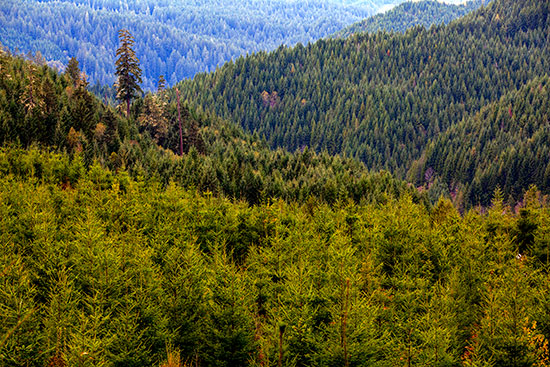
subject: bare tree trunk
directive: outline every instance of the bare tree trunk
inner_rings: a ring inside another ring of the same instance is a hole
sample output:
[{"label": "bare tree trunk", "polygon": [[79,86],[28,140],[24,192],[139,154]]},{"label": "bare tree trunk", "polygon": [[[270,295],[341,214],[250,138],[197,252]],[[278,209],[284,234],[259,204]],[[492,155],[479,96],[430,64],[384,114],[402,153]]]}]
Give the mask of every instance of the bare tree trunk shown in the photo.
[{"label": "bare tree trunk", "polygon": [[347,340],[347,324],[348,318],[349,300],[350,282],[349,278],[347,279],[346,280],[346,290],[344,302],[343,326],[343,333],[342,337],[343,341],[344,355],[345,367],[349,367],[349,360]]},{"label": "bare tree trunk", "polygon": [[177,101],[178,123],[179,125],[179,148],[180,156],[183,156],[183,140],[182,123],[181,119],[180,102],[179,91],[176,87]]},{"label": "bare tree trunk", "polygon": [[284,329],[285,328],[280,325],[279,326],[279,346],[278,344],[279,350],[278,363],[278,367],[282,367],[283,350],[282,346]]},{"label": "bare tree trunk", "polygon": [[127,118],[129,118],[130,110],[130,98],[128,98],[126,99],[127,109]]}]

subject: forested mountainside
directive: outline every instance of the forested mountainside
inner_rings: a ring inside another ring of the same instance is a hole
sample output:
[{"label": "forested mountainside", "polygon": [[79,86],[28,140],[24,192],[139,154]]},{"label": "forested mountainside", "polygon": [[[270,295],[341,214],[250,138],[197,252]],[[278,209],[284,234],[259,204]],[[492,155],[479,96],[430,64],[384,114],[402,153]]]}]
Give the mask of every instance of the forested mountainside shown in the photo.
[{"label": "forested mountainside", "polygon": [[[491,195],[486,188],[501,187],[505,197],[521,197],[523,190],[531,184],[535,184],[539,187],[550,188],[550,81],[547,76],[542,78],[535,78],[518,90],[505,95],[498,101],[485,106],[475,115],[455,125],[439,136],[427,151],[425,165],[433,169],[430,186],[440,180],[448,187],[461,186],[469,202],[489,202]],[[425,180],[417,177],[417,184]]]},{"label": "forested mountainside", "polygon": [[461,17],[479,8],[480,6],[488,4],[490,0],[472,0],[458,5],[441,2],[437,0],[424,0],[420,1],[411,1],[403,3],[388,11],[368,18],[354,24],[336,33],[334,37],[346,38],[353,34],[364,32],[368,32],[372,33],[383,30],[387,31],[404,32],[408,29],[416,26],[421,25],[427,28],[435,24],[447,24],[453,20]]},{"label": "forested mountainside", "polygon": [[100,0],[25,1],[8,0],[0,2],[0,42],[13,51],[18,50],[24,53],[40,51],[44,57],[55,65],[65,65],[71,57],[76,57],[92,83],[109,84],[114,83],[113,52],[117,44],[116,31],[127,27],[139,41],[136,45],[136,51],[144,68],[144,89],[154,89],[159,75],[164,75],[170,85],[201,71],[213,71],[219,65],[236,57],[261,50],[271,50],[282,44],[293,45],[299,42],[306,43],[329,35],[354,22],[374,14],[379,6],[399,0],[378,0],[355,3],[338,1],[316,0],[306,2],[279,0],[270,1],[232,0],[215,1],[207,0],[182,1],[166,0],[142,0],[138,1]]},{"label": "forested mountainside", "polygon": [[[171,181],[183,186],[256,203],[273,197],[291,200],[305,201],[310,197],[330,203],[349,198],[357,202],[383,200],[386,195],[399,196],[406,191],[418,200],[424,200],[403,182],[395,180],[387,173],[370,173],[362,163],[355,160],[307,150],[291,153],[281,149],[271,150],[263,141],[244,132],[239,127],[199,110],[190,109],[186,106],[182,107],[183,157],[176,156],[179,150],[179,132],[175,100],[168,104],[168,96],[162,92],[156,95],[149,94],[135,103],[129,120],[119,111],[105,105],[86,90],[86,83],[78,75],[60,74],[46,66],[0,51],[0,145],[8,146],[18,145],[23,148],[38,146],[48,150],[52,149],[78,156],[86,168],[96,162],[114,171],[125,168],[132,177],[153,178],[166,185]],[[61,169],[57,184],[72,185],[73,174]]]},{"label": "forested mountainside", "polygon": [[[46,65],[39,54],[30,61],[0,49],[0,366],[60,367],[75,366],[229,367],[438,366],[515,367],[550,366],[550,210],[548,154],[549,90],[549,1],[498,0],[447,27],[415,28],[402,34],[365,34],[241,58],[216,72],[178,85],[186,100],[176,104],[176,90],[163,88],[115,108],[93,96],[75,58],[62,75]],[[373,168],[387,168],[412,182],[399,181],[387,171],[374,172]],[[449,199],[434,197],[447,191]]]},{"label": "forested mountainside", "polygon": [[[339,153],[360,159],[371,169],[386,169],[405,179],[409,170],[420,162],[430,142],[437,136],[466,118],[474,117],[483,107],[520,88],[535,78],[546,75],[550,69],[549,24],[549,2],[530,0],[498,0],[446,26],[416,27],[402,34],[358,34],[343,40],[321,40],[306,47],[299,45],[294,48],[281,47],[272,53],[259,53],[227,64],[215,73],[198,75],[192,80],[177,85],[185,98],[224,117],[238,122],[247,130],[263,136],[272,147],[283,147],[292,150],[308,146],[316,151],[327,151],[331,154]],[[434,167],[423,166],[420,170],[425,173]],[[528,177],[526,184],[534,182],[534,177]],[[490,193],[495,187],[488,187],[484,190]],[[475,201],[469,204],[489,204]],[[546,193],[550,187],[541,187]]]},{"label": "forested mountainside", "polygon": [[[331,207],[314,203],[297,204],[278,200],[253,207],[170,185],[165,189],[153,182],[134,181],[123,171],[115,173],[96,166],[84,171],[78,160],[67,161],[67,155],[45,154],[34,150],[15,153],[1,149],[0,154],[0,361],[2,365],[49,366],[258,366],[275,365],[304,367],[416,365],[457,366],[544,366],[550,359],[547,342],[550,335],[549,243],[550,212],[535,189],[529,191],[517,213],[506,207],[498,191],[487,214],[472,210],[462,217],[447,200],[429,210],[406,195],[399,199],[360,207],[343,202]],[[58,169],[66,164],[68,170],[81,175],[70,185],[57,185]]]}]

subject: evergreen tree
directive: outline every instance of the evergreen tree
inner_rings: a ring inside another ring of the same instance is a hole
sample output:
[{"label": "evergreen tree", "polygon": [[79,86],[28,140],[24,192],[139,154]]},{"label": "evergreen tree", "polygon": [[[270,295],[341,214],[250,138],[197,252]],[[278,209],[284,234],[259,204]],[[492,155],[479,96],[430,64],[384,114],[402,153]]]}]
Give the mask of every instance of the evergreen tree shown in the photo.
[{"label": "evergreen tree", "polygon": [[130,101],[139,95],[142,91],[138,83],[143,82],[141,77],[142,71],[139,65],[139,61],[133,48],[135,41],[129,31],[125,29],[121,29],[119,32],[119,36],[120,46],[117,50],[116,55],[118,58],[115,63],[116,67],[116,74],[118,78],[116,86],[117,88],[117,98],[122,102],[126,102],[126,108],[127,116],[129,116],[130,110]]},{"label": "evergreen tree", "polygon": [[80,80],[80,70],[79,63],[74,56],[69,61],[65,70],[65,74],[67,75],[69,79],[72,83],[74,87],[76,87]]},{"label": "evergreen tree", "polygon": [[144,105],[142,113],[139,116],[138,120],[142,126],[146,128],[157,143],[161,143],[165,139],[168,132],[168,122],[165,116],[163,109],[162,101],[155,95],[147,94],[144,99]]},{"label": "evergreen tree", "polygon": [[157,91],[158,93],[162,93],[166,88],[166,80],[164,76],[165,75],[160,75],[158,79],[157,87]]}]

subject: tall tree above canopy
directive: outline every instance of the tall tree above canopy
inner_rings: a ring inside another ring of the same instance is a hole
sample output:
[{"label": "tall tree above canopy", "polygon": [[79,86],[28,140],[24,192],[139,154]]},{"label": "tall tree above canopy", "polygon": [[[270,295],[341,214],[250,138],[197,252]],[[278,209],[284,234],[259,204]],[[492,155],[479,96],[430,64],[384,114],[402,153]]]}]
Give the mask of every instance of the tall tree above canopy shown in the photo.
[{"label": "tall tree above canopy", "polygon": [[117,89],[117,99],[126,102],[127,116],[129,116],[131,99],[142,93],[139,83],[142,83],[142,71],[139,65],[139,60],[137,57],[133,48],[135,42],[133,37],[128,30],[122,28],[119,32],[119,39],[120,45],[116,53],[117,59],[115,64],[116,66],[116,74],[118,78],[116,85]]},{"label": "tall tree above canopy", "polygon": [[76,87],[80,80],[80,70],[79,63],[75,57],[72,57],[69,61],[65,70],[65,74],[68,76],[74,87]]}]

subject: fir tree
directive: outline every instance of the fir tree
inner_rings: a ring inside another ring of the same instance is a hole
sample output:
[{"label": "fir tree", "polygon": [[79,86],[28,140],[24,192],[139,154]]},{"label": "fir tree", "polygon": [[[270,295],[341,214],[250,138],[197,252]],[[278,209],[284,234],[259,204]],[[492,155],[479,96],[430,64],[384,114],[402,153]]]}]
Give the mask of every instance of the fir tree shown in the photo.
[{"label": "fir tree", "polygon": [[65,73],[69,79],[72,83],[74,87],[76,87],[80,80],[80,72],[79,63],[76,59],[76,58],[72,57],[69,61],[65,70]]},{"label": "fir tree", "polygon": [[143,82],[141,77],[142,71],[139,65],[139,60],[137,57],[133,48],[135,41],[129,31],[125,29],[121,29],[119,32],[119,36],[120,46],[117,50],[116,55],[118,58],[115,63],[116,67],[116,74],[118,78],[116,86],[117,90],[117,99],[126,102],[126,106],[127,116],[129,116],[130,110],[130,101],[142,92],[142,91],[138,83]]},{"label": "fir tree", "polygon": [[157,91],[158,93],[162,93],[166,88],[166,80],[164,76],[165,75],[160,75],[158,79],[157,87]]}]

